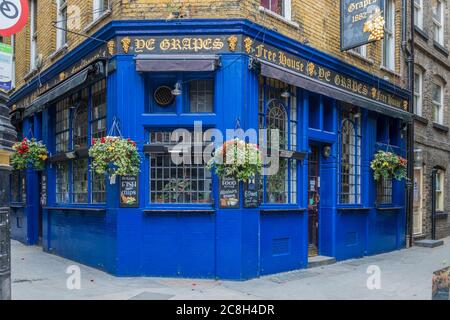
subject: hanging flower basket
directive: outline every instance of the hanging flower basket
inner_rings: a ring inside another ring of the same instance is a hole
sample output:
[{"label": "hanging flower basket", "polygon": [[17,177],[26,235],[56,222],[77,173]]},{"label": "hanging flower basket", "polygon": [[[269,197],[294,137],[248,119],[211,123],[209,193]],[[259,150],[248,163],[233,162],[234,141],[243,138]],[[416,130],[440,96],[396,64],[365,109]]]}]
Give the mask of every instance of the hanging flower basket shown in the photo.
[{"label": "hanging flower basket", "polygon": [[103,174],[108,173],[114,181],[116,176],[134,176],[139,174],[141,161],[135,142],[130,139],[125,139],[115,136],[108,136],[100,139],[93,139],[91,148],[89,150],[89,155],[92,159],[91,168],[98,174]]},{"label": "hanging flower basket", "polygon": [[218,176],[235,176],[240,181],[247,181],[251,178],[260,173],[262,169],[262,163],[260,150],[256,144],[246,143],[244,140],[236,139],[224,143],[221,147],[215,150],[213,158],[209,161],[207,166],[210,170],[215,172]]},{"label": "hanging flower basket", "polygon": [[391,152],[380,151],[375,154],[375,158],[371,163],[371,167],[374,172],[374,180],[379,181],[383,178],[387,179],[391,178],[395,178],[397,180],[401,180],[407,178],[407,160]]},{"label": "hanging flower basket", "polygon": [[48,151],[45,145],[41,142],[34,140],[36,139],[29,140],[25,137],[24,140],[13,145],[14,154],[11,157],[11,166],[16,170],[24,170],[30,168],[36,170],[43,170],[45,167],[45,162],[48,157]]}]

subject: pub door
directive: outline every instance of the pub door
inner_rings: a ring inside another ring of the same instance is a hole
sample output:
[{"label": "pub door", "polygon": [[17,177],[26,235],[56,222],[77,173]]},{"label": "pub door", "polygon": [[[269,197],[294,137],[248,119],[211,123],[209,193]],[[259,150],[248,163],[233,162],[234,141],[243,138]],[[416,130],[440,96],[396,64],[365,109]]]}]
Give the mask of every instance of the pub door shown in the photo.
[{"label": "pub door", "polygon": [[309,225],[308,229],[309,235],[309,249],[308,253],[310,257],[317,256],[319,253],[319,214],[320,192],[320,149],[318,145],[310,145],[311,154],[309,154],[308,181],[308,217]]}]

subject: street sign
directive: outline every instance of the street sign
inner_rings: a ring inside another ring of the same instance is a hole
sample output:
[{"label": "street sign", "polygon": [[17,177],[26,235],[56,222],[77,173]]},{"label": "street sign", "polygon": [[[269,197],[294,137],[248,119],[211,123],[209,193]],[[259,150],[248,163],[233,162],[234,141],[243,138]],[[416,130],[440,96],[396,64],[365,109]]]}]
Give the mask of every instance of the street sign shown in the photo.
[{"label": "street sign", "polygon": [[363,1],[357,0],[341,0],[341,51],[345,51],[365,44],[383,39],[384,35],[384,27],[385,23],[383,10],[385,0],[367,0]]},{"label": "street sign", "polygon": [[12,76],[13,50],[12,46],[0,43],[0,89],[7,91],[12,90]]},{"label": "street sign", "polygon": [[19,32],[27,24],[29,10],[28,5],[28,0],[0,0],[0,36],[8,37]]}]

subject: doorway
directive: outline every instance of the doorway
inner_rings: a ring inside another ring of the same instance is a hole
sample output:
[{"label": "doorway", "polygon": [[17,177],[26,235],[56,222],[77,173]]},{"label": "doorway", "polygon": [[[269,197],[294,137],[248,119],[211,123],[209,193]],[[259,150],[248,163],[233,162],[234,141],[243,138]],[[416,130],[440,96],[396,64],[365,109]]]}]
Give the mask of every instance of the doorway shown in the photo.
[{"label": "doorway", "polygon": [[319,216],[320,194],[320,146],[311,144],[310,148],[308,174],[308,228],[309,240],[308,253],[309,257],[313,257],[319,255]]}]

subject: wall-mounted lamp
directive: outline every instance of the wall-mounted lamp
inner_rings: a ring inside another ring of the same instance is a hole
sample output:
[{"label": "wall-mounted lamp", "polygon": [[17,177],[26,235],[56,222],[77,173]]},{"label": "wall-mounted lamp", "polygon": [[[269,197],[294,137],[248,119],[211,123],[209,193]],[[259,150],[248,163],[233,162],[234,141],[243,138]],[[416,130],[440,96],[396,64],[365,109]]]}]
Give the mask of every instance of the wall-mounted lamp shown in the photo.
[{"label": "wall-mounted lamp", "polygon": [[182,93],[182,87],[180,83],[178,81],[175,85],[175,87],[172,91],[172,94],[175,96],[180,96]]},{"label": "wall-mounted lamp", "polygon": [[331,152],[332,152],[331,146],[327,145],[328,146],[324,146],[323,149],[323,155],[325,159],[326,157],[326,159],[330,157],[331,156]]}]

